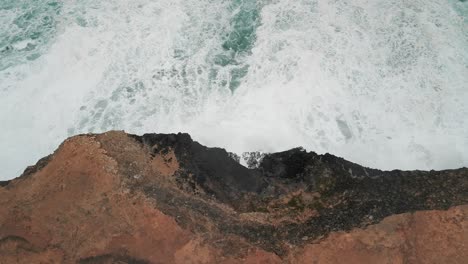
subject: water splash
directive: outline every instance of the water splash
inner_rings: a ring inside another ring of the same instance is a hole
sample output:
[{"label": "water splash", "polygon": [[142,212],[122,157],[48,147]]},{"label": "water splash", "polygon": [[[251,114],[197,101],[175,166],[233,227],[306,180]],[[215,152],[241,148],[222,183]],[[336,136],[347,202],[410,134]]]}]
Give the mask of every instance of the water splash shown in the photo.
[{"label": "water splash", "polygon": [[365,165],[386,169],[436,169],[468,166],[468,104],[468,19],[468,3],[454,0],[437,1],[405,0],[377,1],[260,0],[256,1],[226,0],[159,0],[41,1],[5,1],[0,4],[0,67],[0,121],[6,129],[0,130],[0,165],[5,179],[17,176],[24,167],[52,151],[65,137],[80,133],[122,129],[133,133],[186,131],[203,144],[225,147],[234,152],[255,151],[270,152],[300,146],[319,152],[331,152]]},{"label": "water splash", "polygon": [[2,1],[0,4],[0,53],[2,57],[0,61],[0,72],[3,72],[11,66],[23,63],[37,59],[47,49],[51,39],[56,33],[57,20],[61,13],[61,8],[62,4],[56,1],[48,0],[39,0],[36,4],[32,5],[29,1],[20,0],[16,1]]}]

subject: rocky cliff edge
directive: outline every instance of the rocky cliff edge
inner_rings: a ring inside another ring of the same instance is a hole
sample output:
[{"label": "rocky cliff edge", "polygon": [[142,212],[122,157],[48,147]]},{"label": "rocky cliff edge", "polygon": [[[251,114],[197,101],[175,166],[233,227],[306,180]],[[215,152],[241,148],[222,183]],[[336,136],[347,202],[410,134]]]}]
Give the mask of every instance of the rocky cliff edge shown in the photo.
[{"label": "rocky cliff edge", "polygon": [[146,134],[142,136],[130,135],[123,132],[110,132],[102,134],[79,135],[68,139],[51,155],[42,159],[34,166],[28,167],[20,177],[8,182],[0,182],[0,263],[302,263],[468,263],[468,169],[437,171],[382,171],[363,167],[329,154],[321,155],[298,148],[283,152],[265,155],[255,168],[249,169],[236,162],[232,155],[219,148],[208,148],[192,140],[188,134]]}]

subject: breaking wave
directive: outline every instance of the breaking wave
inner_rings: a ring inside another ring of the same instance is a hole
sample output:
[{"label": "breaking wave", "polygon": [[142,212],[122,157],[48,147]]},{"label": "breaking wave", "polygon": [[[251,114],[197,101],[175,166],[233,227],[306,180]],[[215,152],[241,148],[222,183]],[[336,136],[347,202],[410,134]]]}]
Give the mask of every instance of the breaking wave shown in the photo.
[{"label": "breaking wave", "polygon": [[440,169],[468,166],[468,2],[456,0],[256,0],[104,0],[100,1],[42,0],[8,0],[0,2],[0,167],[3,179],[18,176],[23,168],[54,150],[67,136],[116,129],[134,133],[184,131],[207,146],[220,146],[237,153],[248,151],[272,152],[299,146],[321,153],[330,152],[360,164],[383,169]]}]

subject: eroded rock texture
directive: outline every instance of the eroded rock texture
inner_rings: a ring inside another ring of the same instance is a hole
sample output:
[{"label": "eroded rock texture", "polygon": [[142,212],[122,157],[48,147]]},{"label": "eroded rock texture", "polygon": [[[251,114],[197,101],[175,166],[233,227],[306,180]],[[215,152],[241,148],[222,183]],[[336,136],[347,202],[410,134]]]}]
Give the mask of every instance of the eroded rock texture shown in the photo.
[{"label": "eroded rock texture", "polygon": [[248,169],[240,165],[223,149],[205,147],[194,141],[186,134],[149,134],[142,136],[128,135],[122,132],[109,132],[104,134],[76,136],[65,141],[56,152],[28,168],[18,179],[0,183],[0,263],[468,263],[468,169],[440,171],[395,171],[385,172],[360,166],[329,154],[319,155],[299,149],[266,155],[256,169]]}]

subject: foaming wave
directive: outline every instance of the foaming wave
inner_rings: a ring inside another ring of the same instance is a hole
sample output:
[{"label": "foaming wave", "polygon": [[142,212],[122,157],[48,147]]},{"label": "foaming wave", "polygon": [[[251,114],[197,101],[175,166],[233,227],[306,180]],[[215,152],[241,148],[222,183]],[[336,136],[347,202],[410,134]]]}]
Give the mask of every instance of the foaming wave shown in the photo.
[{"label": "foaming wave", "polygon": [[[468,166],[468,122],[464,120],[468,113],[468,40],[467,3],[458,1],[319,1],[315,0],[233,1],[210,0],[198,1],[151,0],[105,1],[58,1],[56,7],[53,1],[37,1],[29,10],[37,10],[37,17],[51,17],[50,30],[36,41],[43,44],[32,61],[21,50],[29,45],[29,41],[10,43],[19,53],[7,56],[9,68],[0,72],[0,121],[6,129],[0,130],[0,165],[5,179],[17,176],[24,167],[50,152],[66,137],[80,133],[122,129],[132,133],[185,131],[205,145],[225,147],[233,152],[256,151],[270,152],[298,146],[319,152],[330,152],[362,164],[383,169],[440,169]],[[9,14],[10,22],[23,15],[12,9],[4,10],[0,8],[0,12]],[[7,31],[13,37],[20,33]],[[4,56],[0,64],[7,62]]]}]

